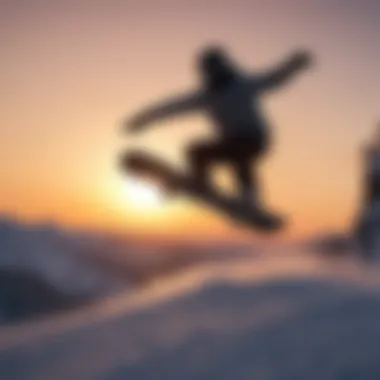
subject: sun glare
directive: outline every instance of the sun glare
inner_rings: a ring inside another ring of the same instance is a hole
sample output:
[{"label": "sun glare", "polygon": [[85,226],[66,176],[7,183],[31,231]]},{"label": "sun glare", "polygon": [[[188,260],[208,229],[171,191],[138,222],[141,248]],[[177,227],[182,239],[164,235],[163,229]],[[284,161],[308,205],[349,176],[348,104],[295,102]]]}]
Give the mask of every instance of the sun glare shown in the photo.
[{"label": "sun glare", "polygon": [[153,184],[139,179],[133,178],[129,178],[126,187],[126,194],[128,198],[129,202],[138,208],[147,209],[157,208],[163,204],[163,195],[159,188]]}]

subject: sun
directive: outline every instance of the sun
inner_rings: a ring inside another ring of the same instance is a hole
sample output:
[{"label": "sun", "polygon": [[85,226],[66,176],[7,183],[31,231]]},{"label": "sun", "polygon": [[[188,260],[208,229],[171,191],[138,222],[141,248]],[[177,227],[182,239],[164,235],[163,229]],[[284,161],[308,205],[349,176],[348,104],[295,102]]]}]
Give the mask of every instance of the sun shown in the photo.
[{"label": "sun", "polygon": [[126,196],[129,202],[135,207],[141,209],[145,209],[149,210],[161,207],[164,202],[164,197],[160,188],[152,183],[136,178],[130,177],[126,184]]}]

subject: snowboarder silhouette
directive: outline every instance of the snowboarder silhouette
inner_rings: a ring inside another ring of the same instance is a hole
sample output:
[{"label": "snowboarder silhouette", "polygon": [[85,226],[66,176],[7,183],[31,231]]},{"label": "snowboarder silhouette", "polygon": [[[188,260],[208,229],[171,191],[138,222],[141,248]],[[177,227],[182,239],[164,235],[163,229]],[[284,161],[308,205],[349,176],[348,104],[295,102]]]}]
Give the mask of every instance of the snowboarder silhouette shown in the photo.
[{"label": "snowboarder silhouette", "polygon": [[188,162],[191,170],[191,174],[200,186],[211,187],[209,171],[211,164],[220,163],[226,163],[231,165],[237,177],[240,194],[239,198],[245,204],[260,213],[270,215],[263,209],[259,194],[259,189],[256,169],[260,158],[267,152],[270,145],[270,136],[268,124],[260,108],[260,97],[268,91],[276,89],[290,81],[295,75],[308,68],[311,63],[311,56],[306,52],[296,52],[281,64],[273,69],[258,75],[246,73],[235,64],[225,50],[219,47],[212,47],[204,50],[198,58],[198,66],[202,81],[202,86],[198,91],[163,102],[136,113],[126,124],[127,130],[131,133],[140,132],[153,123],[175,115],[202,110],[212,121],[217,130],[218,138],[213,141],[202,141],[190,146],[187,152]]}]

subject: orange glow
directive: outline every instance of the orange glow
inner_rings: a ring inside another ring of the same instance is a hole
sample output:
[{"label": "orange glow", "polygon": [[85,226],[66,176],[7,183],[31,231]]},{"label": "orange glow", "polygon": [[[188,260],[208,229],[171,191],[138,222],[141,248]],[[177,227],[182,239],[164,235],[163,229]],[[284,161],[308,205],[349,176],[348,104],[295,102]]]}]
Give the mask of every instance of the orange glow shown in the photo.
[{"label": "orange glow", "polygon": [[127,200],[131,202],[137,208],[145,210],[148,212],[152,212],[156,209],[163,206],[164,198],[162,193],[159,188],[150,183],[144,181],[137,178],[136,179],[130,178],[126,186],[126,196]]},{"label": "orange glow", "polygon": [[378,112],[380,81],[378,66],[380,55],[376,49],[379,23],[366,21],[367,10],[353,13],[326,5],[301,2],[294,8],[279,0],[270,3],[236,0],[229,5],[221,4],[210,18],[210,9],[201,2],[176,2],[167,13],[161,2],[149,1],[129,6],[129,2],[120,2],[111,6],[80,2],[74,7],[65,2],[53,2],[48,6],[7,6],[3,13],[0,5],[2,59],[0,63],[0,96],[2,107],[0,118],[1,159],[0,164],[0,212],[32,220],[46,219],[73,226],[99,227],[127,231],[133,234],[184,237],[252,236],[246,231],[241,231],[208,209],[196,206],[183,197],[162,203],[155,191],[127,181],[118,170],[116,163],[121,144],[126,149],[143,147],[177,165],[183,164],[183,150],[189,142],[212,134],[207,121],[202,115],[167,122],[139,136],[121,136],[119,122],[124,116],[130,115],[141,106],[193,87],[197,82],[193,57],[200,47],[216,40],[224,43],[243,66],[253,70],[270,67],[290,51],[300,46],[310,47],[317,57],[317,67],[314,72],[293,84],[285,91],[270,96],[264,102],[276,141],[260,172],[269,207],[291,216],[291,223],[284,236],[294,238],[330,229],[341,230],[349,228],[358,203],[360,188],[358,160],[360,144],[370,134]]}]

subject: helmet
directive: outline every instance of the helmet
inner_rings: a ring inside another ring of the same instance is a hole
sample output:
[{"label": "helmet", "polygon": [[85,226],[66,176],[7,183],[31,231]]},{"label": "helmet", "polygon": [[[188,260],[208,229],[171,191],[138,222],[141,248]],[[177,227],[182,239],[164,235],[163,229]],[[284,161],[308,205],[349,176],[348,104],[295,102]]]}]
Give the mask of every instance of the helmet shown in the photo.
[{"label": "helmet", "polygon": [[218,88],[224,85],[230,81],[235,75],[235,70],[226,52],[223,48],[216,46],[205,48],[200,54],[198,58],[198,68],[204,81],[206,86],[212,89]]}]

